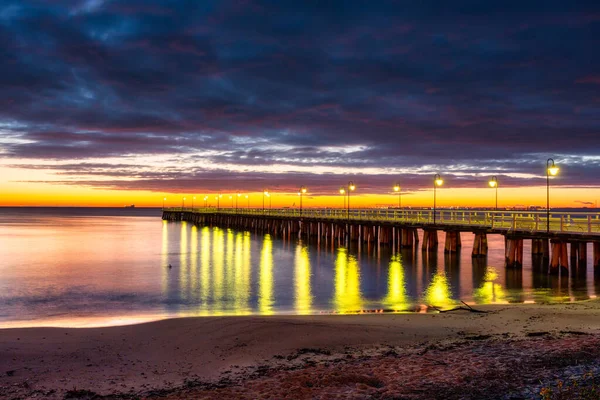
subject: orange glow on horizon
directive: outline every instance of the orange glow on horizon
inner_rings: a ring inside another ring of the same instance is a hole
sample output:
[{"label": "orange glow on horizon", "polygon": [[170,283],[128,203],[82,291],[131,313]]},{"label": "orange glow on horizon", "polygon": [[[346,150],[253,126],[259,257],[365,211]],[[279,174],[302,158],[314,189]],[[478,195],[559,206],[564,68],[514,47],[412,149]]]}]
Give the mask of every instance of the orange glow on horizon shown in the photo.
[{"label": "orange glow on horizon", "polygon": [[[102,207],[122,207],[133,204],[137,207],[162,207],[164,199],[164,207],[180,207],[185,196],[185,207],[192,207],[191,197],[196,196],[194,207],[203,207],[205,203],[204,197],[208,195],[207,204],[212,207],[218,206],[214,192],[182,193],[174,193],[97,189],[86,187],[34,183],[32,184],[12,184],[0,186],[0,206],[79,206]],[[454,188],[446,186],[437,189],[437,207],[494,207],[494,192],[488,188]],[[500,188],[498,195],[498,204],[500,209],[507,207],[517,207],[522,208],[531,206],[546,207],[545,186],[538,187]],[[600,188],[570,188],[552,187],[551,192],[551,208],[570,207],[579,208],[583,206],[579,201],[591,203],[586,206],[592,209],[600,197]],[[394,192],[387,194],[375,194],[361,193],[359,187],[351,195],[351,206],[358,208],[396,207],[398,203],[398,194]],[[308,208],[328,207],[333,208],[344,208],[344,196],[340,195],[336,185],[332,185],[332,194],[303,196],[303,207]],[[410,192],[409,188],[402,195],[402,207],[431,207],[433,202],[433,189]],[[299,198],[296,192],[282,193],[273,188],[269,191],[272,208],[299,207]],[[248,204],[247,194],[251,208],[261,208],[263,195],[261,191],[248,193],[243,191],[237,208],[246,208]],[[238,192],[222,190],[220,208],[231,208],[231,201],[223,199]]]}]

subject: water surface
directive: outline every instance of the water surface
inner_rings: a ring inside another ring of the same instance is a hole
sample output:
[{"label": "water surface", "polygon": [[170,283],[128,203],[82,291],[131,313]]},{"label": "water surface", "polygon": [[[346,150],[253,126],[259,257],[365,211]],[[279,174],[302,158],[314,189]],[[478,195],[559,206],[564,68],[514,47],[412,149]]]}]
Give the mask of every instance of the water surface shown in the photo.
[{"label": "water surface", "polygon": [[[460,300],[475,304],[522,302],[569,301],[594,297],[600,290],[600,279],[594,280],[591,245],[587,267],[574,269],[572,276],[550,277],[544,271],[540,260],[531,260],[529,241],[525,241],[523,270],[506,270],[503,265],[504,238],[498,235],[489,235],[489,256],[485,259],[471,259],[472,234],[462,233],[462,253],[450,256],[444,255],[442,244],[437,255],[408,250],[393,254],[387,247],[353,245],[349,249],[339,243],[288,241],[269,235],[194,225],[183,222],[168,222],[160,220],[160,209],[0,209],[0,327],[17,326],[88,326],[111,325],[181,316],[351,313],[363,310],[412,311],[428,306],[448,307]],[[444,236],[440,233],[439,240],[443,244]]]}]

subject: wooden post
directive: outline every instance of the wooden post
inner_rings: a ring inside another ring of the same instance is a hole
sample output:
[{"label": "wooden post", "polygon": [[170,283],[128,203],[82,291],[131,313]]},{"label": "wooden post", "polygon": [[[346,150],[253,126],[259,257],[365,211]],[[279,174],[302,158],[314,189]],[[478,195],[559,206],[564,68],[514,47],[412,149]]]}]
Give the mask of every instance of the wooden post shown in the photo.
[{"label": "wooden post", "polygon": [[510,238],[506,237],[505,258],[505,263],[507,268],[522,268],[523,262],[523,238]]},{"label": "wooden post", "polygon": [[423,236],[422,251],[426,251],[430,252],[437,251],[438,241],[438,239],[437,230],[433,229],[424,229],[423,232]]},{"label": "wooden post", "polygon": [[402,231],[402,240],[401,247],[408,248],[412,248],[414,244],[413,239],[414,237],[413,232],[414,228],[403,228]]},{"label": "wooden post", "polygon": [[460,235],[460,231],[446,231],[446,237],[444,253],[454,253],[459,251],[459,247],[461,247]]},{"label": "wooden post", "polygon": [[594,268],[599,269],[600,269],[600,242],[593,242],[593,264]]},{"label": "wooden post", "polygon": [[551,246],[552,250],[550,266],[550,274],[558,275],[563,271],[568,271],[568,260],[567,243],[563,241],[557,240],[551,240]]},{"label": "wooden post", "polygon": [[487,235],[484,231],[482,232],[475,232],[474,242],[473,247],[472,253],[472,257],[486,257],[488,253]]}]

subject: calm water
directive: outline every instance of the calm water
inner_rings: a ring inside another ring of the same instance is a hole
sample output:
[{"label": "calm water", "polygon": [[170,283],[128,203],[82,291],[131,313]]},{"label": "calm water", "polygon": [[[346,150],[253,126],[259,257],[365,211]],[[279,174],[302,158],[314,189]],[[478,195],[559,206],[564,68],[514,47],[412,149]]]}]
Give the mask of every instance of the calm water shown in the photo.
[{"label": "calm water", "polygon": [[385,248],[353,246],[349,249],[335,245],[287,241],[266,235],[162,221],[158,209],[19,209],[0,208],[0,326],[81,326],[112,325],[179,316],[268,314],[285,313],[295,314],[343,312],[377,309],[404,311],[415,310],[426,304],[447,307],[460,300],[477,304],[517,302],[569,301],[594,297],[600,290],[600,278],[594,281],[591,246],[588,250],[588,267],[568,277],[549,277],[530,259],[529,242],[525,242],[523,271],[507,270],[503,267],[503,236],[490,235],[488,260],[472,260],[470,256],[473,234],[462,233],[463,253],[451,258],[444,255],[442,244],[439,253],[428,257],[419,251],[393,254]]}]

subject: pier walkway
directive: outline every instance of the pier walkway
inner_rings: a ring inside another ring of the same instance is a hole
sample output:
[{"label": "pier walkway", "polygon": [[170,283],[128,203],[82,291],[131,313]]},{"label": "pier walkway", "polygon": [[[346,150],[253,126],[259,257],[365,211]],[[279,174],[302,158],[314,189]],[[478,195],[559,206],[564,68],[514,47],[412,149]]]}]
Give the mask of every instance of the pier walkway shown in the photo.
[{"label": "pier walkway", "polygon": [[445,209],[435,211],[424,209],[311,209],[213,208],[165,208],[163,212],[163,219],[189,221],[194,223],[251,230],[258,230],[288,237],[293,235],[315,237],[319,240],[368,242],[400,248],[417,248],[419,239],[417,229],[423,230],[422,251],[436,251],[438,244],[438,231],[446,232],[445,253],[457,252],[461,246],[461,232],[472,232],[475,236],[472,256],[478,257],[487,255],[487,234],[501,234],[505,236],[506,265],[510,267],[522,267],[523,239],[532,239],[532,255],[549,259],[550,272],[556,272],[569,267],[567,244],[571,246],[571,264],[581,264],[587,261],[587,243],[593,243],[594,266],[600,268],[600,213],[564,212],[531,211],[504,211]]}]

